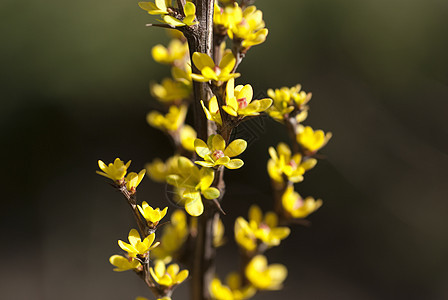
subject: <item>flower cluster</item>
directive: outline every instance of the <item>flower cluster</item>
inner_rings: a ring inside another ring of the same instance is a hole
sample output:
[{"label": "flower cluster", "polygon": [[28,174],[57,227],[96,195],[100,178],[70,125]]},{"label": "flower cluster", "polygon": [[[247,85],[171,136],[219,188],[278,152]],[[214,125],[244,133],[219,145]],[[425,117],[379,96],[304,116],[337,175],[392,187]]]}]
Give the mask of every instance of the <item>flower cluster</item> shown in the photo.
[{"label": "flower cluster", "polygon": [[174,105],[169,107],[169,112],[165,115],[162,114],[156,111],[153,111],[147,114],[147,121],[150,125],[163,131],[174,132],[180,129],[184,122],[186,116],[187,110],[186,106],[181,106],[179,107]]},{"label": "flower cluster", "polygon": [[270,158],[267,165],[268,172],[272,180],[276,182],[283,183],[285,180],[295,183],[299,182],[303,180],[303,174],[307,171],[313,168],[316,164],[317,160],[313,158],[309,158],[304,162],[300,153],[292,154],[290,149],[288,145],[284,143],[278,143],[277,150],[273,147],[270,147],[269,150]]},{"label": "flower cluster", "polygon": [[180,269],[178,264],[171,264],[167,267],[165,263],[161,260],[156,260],[153,267],[150,268],[150,273],[156,283],[165,288],[172,288],[181,283],[187,278],[189,274],[188,270],[183,270],[179,272]]},{"label": "flower cluster", "polygon": [[209,168],[203,168],[199,169],[191,160],[182,156],[178,158],[178,167],[174,174],[170,174],[166,178],[167,183],[173,186],[175,189],[174,193],[175,201],[184,205],[187,212],[193,216],[198,216],[203,213],[204,207],[201,195],[208,199],[217,199],[220,195],[220,191],[216,188],[211,186],[213,182],[215,174],[213,169]]},{"label": "flower cluster", "polygon": [[246,251],[252,252],[256,251],[258,247],[260,247],[261,243],[267,247],[278,246],[282,240],[289,236],[291,230],[287,227],[278,227],[278,218],[276,212],[267,212],[264,217],[260,208],[256,205],[252,205],[249,210],[249,222],[242,217],[238,217],[235,222],[235,239],[240,247]]},{"label": "flower cluster", "polygon": [[242,139],[238,139],[233,141],[226,147],[225,141],[221,135],[217,134],[209,136],[207,143],[197,138],[194,143],[195,150],[198,155],[205,160],[203,161],[196,161],[195,163],[204,167],[209,168],[213,167],[224,166],[229,169],[237,169],[242,167],[244,163],[241,159],[231,159],[231,158],[239,155],[245,150],[247,146],[247,142]]},{"label": "flower cluster", "polygon": [[98,160],[98,165],[101,171],[96,171],[96,173],[103,176],[113,180],[116,185],[120,187],[126,187],[126,188],[130,195],[135,194],[137,186],[139,185],[143,178],[146,172],[145,168],[138,173],[132,172],[127,175],[127,171],[132,161],[128,161],[125,165],[122,159],[116,158],[113,163],[106,165],[102,160]]},{"label": "flower cluster", "polygon": [[[112,180],[112,186],[122,193],[130,207],[138,227],[130,230],[127,242],[118,240],[123,255],[112,255],[109,260],[117,272],[131,270],[141,277],[158,300],[171,300],[173,290],[189,277],[189,269],[181,269],[179,261],[193,268],[194,283],[202,282],[192,289],[201,299],[234,300],[249,299],[259,291],[281,289],[288,273],[286,267],[280,264],[269,264],[264,252],[281,244],[290,234],[292,224],[297,223],[321,207],[322,200],[310,197],[302,198],[293,185],[303,181],[305,173],[317,165],[317,152],[327,144],[332,135],[301,124],[307,118],[311,93],[302,92],[300,85],[267,90],[269,98],[255,99],[252,84],[237,84],[236,80],[241,76],[237,69],[250,48],[265,41],[268,33],[261,11],[247,1],[224,0],[199,2],[190,0],[151,0],[138,5],[149,14],[157,16],[161,23],[148,25],[170,29],[173,38],[166,46],[159,44],[153,47],[151,53],[154,60],[171,68],[171,76],[150,84],[150,93],[157,102],[156,107],[147,114],[147,123],[165,133],[171,140],[175,148],[175,153],[164,161],[156,158],[138,173],[128,171],[131,161],[125,163],[118,158],[108,165],[99,159],[97,173]],[[275,147],[270,147],[267,168],[273,190],[274,208],[264,213],[256,203],[250,206],[247,219],[238,216],[234,223],[234,238],[240,251],[240,271],[228,273],[225,283],[205,269],[213,263],[216,249],[226,242],[221,204],[227,185],[224,174],[231,170],[243,168],[244,162],[239,157],[249,146],[245,139],[235,137],[235,129],[243,122],[265,114],[285,125],[291,139],[290,144],[282,142]],[[168,212],[168,207],[157,207],[150,201],[137,202],[137,189],[146,174],[154,181],[165,184],[165,194],[169,201],[180,208],[172,211],[168,222],[163,221]],[[194,107],[195,128],[186,123],[190,106]],[[195,3],[201,6],[197,16]],[[147,300],[143,296],[135,300]]]},{"label": "flower cluster", "polygon": [[289,185],[284,193],[282,197],[282,204],[284,209],[288,216],[295,218],[304,218],[318,209],[322,204],[322,200],[318,199],[318,201],[311,197],[308,197],[304,200],[298,193],[294,191],[294,187],[291,185]]},{"label": "flower cluster", "polygon": [[286,267],[280,264],[276,264],[268,265],[266,257],[262,255],[257,255],[250,261],[245,270],[245,274],[248,279],[257,289],[262,290],[277,290],[281,288],[283,282],[287,276],[287,271]]},{"label": "flower cluster", "polygon": [[132,229],[130,232],[128,237],[129,243],[124,242],[121,240],[118,241],[118,245],[125,251],[126,251],[128,256],[132,258],[139,257],[146,257],[149,251],[161,244],[158,242],[153,245],[154,240],[156,235],[153,233],[149,235],[142,241],[138,232],[136,229]]},{"label": "flower cluster", "polygon": [[268,96],[273,100],[273,104],[269,110],[268,109],[268,114],[275,120],[280,122],[284,122],[285,118],[292,116],[296,119],[297,122],[303,122],[306,118],[308,114],[308,106],[306,105],[311,99],[312,95],[311,93],[307,93],[301,90],[301,85],[299,84],[290,88],[286,87],[283,87],[279,89],[269,89],[267,92]]},{"label": "flower cluster", "polygon": [[264,42],[268,33],[268,29],[265,28],[265,23],[263,20],[263,13],[254,6],[249,6],[244,9],[242,9],[236,2],[230,3],[223,8],[215,4],[214,17],[214,24],[217,32],[221,32],[223,35],[227,34],[234,42],[239,44],[244,51],[246,51],[252,46],[260,44]]},{"label": "flower cluster", "polygon": [[318,130],[314,131],[310,126],[298,126],[298,132],[296,137],[297,141],[302,147],[306,152],[308,154],[314,154],[320,149],[326,145],[331,137],[332,137],[332,133],[327,133],[325,134],[322,130]]},{"label": "flower cluster", "polygon": [[[151,207],[145,200],[139,206],[136,202],[136,188],[142,180],[147,170],[144,169],[137,174],[132,172],[127,174],[127,170],[130,165],[130,161],[126,164],[118,158],[113,163],[106,165],[103,161],[99,160],[98,164],[101,171],[97,171],[97,173],[113,180],[115,187],[121,191],[132,208],[141,232],[136,229],[131,229],[128,236],[128,242],[118,240],[118,245],[125,253],[125,255],[112,255],[109,259],[110,263],[115,267],[114,271],[120,272],[124,271],[133,270],[140,275],[149,278],[150,285],[156,289],[159,295],[166,299],[177,285],[183,282],[188,276],[188,270],[179,271],[179,266],[176,264],[172,264],[166,267],[164,262],[158,260],[153,263],[150,258],[151,253],[156,250],[161,243],[160,241],[155,242],[156,235],[155,233],[160,222],[167,213],[168,207],[163,209]],[[172,214],[171,223],[164,231],[169,232],[168,239],[166,234],[162,236],[163,248],[158,253],[169,252],[172,254],[186,238],[187,234],[185,215],[182,211]],[[175,238],[175,246],[169,240]]]},{"label": "flower cluster", "polygon": [[195,52],[192,57],[193,63],[202,74],[191,74],[192,79],[196,81],[203,82],[207,82],[212,80],[218,83],[219,86],[222,82],[226,82],[230,79],[239,77],[241,75],[238,73],[232,73],[236,63],[236,59],[232,52],[228,52],[224,55],[222,59],[218,65],[216,65],[212,58],[206,54]]},{"label": "flower cluster", "polygon": [[243,285],[241,275],[235,272],[232,272],[227,276],[226,281],[227,284],[225,285],[221,282],[219,278],[214,278],[210,286],[210,292],[213,299],[220,300],[237,300],[248,299],[252,297],[256,292],[256,288],[251,284]]},{"label": "flower cluster", "polygon": [[243,116],[258,116],[262,112],[263,112],[271,106],[272,100],[268,98],[257,100],[252,101],[253,94],[253,90],[250,84],[234,86],[234,80],[232,79],[227,82],[226,88],[226,104],[222,107],[225,112],[234,117]]},{"label": "flower cluster", "polygon": [[270,146],[269,150],[270,158],[267,165],[267,169],[276,195],[276,201],[279,215],[286,220],[304,218],[316,210],[322,205],[322,201],[309,197],[304,200],[294,189],[294,184],[303,181],[305,172],[315,167],[318,160],[314,157],[318,150],[325,146],[333,134],[325,133],[321,130],[314,130],[309,126],[305,126],[300,123],[306,119],[308,112],[308,108],[307,104],[311,98],[311,93],[302,92],[300,84],[290,88],[285,87],[278,89],[268,89],[268,95],[273,99],[273,105],[266,111],[273,119],[286,125],[290,135],[295,138],[292,142],[294,151],[285,143],[279,143],[276,149]]}]

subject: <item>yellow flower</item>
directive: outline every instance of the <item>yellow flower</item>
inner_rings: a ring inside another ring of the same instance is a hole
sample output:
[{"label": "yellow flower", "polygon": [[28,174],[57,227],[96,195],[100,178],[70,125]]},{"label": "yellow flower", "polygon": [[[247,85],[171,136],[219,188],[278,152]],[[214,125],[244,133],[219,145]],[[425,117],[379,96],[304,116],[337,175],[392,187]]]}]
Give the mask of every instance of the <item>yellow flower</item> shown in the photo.
[{"label": "yellow flower", "polygon": [[130,270],[139,268],[141,265],[137,260],[133,258],[129,258],[129,259],[119,255],[114,255],[109,258],[110,263],[116,267],[113,270],[118,272]]},{"label": "yellow flower", "polygon": [[97,174],[107,177],[115,181],[122,181],[127,172],[127,170],[130,165],[131,161],[127,161],[126,166],[123,161],[121,159],[117,158],[116,158],[114,162],[107,165],[103,162],[104,161],[98,160],[98,162],[99,168],[104,172],[96,171]]},{"label": "yellow flower", "polygon": [[195,52],[192,58],[194,65],[198,68],[202,75],[196,74],[191,74],[193,80],[201,82],[206,82],[212,80],[219,82],[225,82],[232,78],[240,77],[240,73],[231,73],[235,65],[236,61],[234,55],[230,52],[226,53],[219,64],[219,66],[215,65],[214,61],[208,55],[203,53]]},{"label": "yellow flower", "polygon": [[282,199],[282,205],[286,212],[294,218],[304,218],[315,211],[322,206],[322,200],[318,199],[318,201],[311,197],[307,197],[306,199],[302,199],[302,198],[298,193],[294,191],[294,186],[290,185],[283,194]]},{"label": "yellow flower", "polygon": [[239,246],[249,252],[253,252],[257,247],[257,240],[253,231],[249,225],[249,224],[244,218],[240,217],[238,217],[235,221],[234,229],[235,239],[235,240]]},{"label": "yellow flower", "polygon": [[277,151],[272,147],[269,148],[269,153],[271,157],[268,162],[267,167],[269,175],[273,180],[280,183],[284,183],[284,176],[288,180],[295,183],[299,182],[303,180],[303,174],[308,170],[312,169],[316,165],[317,161],[316,159],[312,158],[307,159],[306,161],[302,161],[302,155],[298,153],[291,156],[291,151],[288,145],[284,143],[279,143],[277,147]]},{"label": "yellow flower", "polygon": [[184,123],[187,111],[187,106],[182,106],[178,107],[174,105],[169,107],[169,111],[166,115],[162,115],[162,114],[156,111],[151,111],[147,116],[147,121],[150,125],[163,131],[174,131],[178,130],[180,126]]},{"label": "yellow flower", "polygon": [[142,215],[150,225],[157,225],[162,218],[166,215],[168,207],[165,207],[162,211],[158,208],[154,209],[150,206],[148,204],[146,201],[142,201],[142,206],[137,205],[139,210]]},{"label": "yellow flower", "polygon": [[243,166],[244,162],[240,159],[229,159],[232,157],[236,156],[240,154],[245,150],[247,146],[247,142],[245,140],[239,139],[232,141],[226,148],[225,142],[221,135],[217,134],[209,136],[207,144],[203,141],[199,139],[195,139],[195,150],[198,155],[204,159],[204,161],[195,161],[195,163],[207,168],[223,165],[227,168],[232,169],[237,169]]},{"label": "yellow flower", "polygon": [[243,300],[251,298],[256,292],[256,290],[252,285],[242,286],[242,282],[241,277],[237,272],[233,272],[228,275],[226,279],[227,285],[223,285],[217,277],[213,279],[210,285],[210,292],[212,299],[219,300]]},{"label": "yellow flower", "polygon": [[193,152],[194,150],[194,142],[197,136],[197,135],[196,131],[189,125],[185,125],[181,128],[180,133],[180,140],[183,148],[189,151]]},{"label": "yellow flower", "polygon": [[227,82],[226,89],[226,105],[221,108],[225,111],[230,115],[237,117],[238,115],[243,116],[256,116],[270,107],[272,103],[272,100],[268,98],[257,100],[252,101],[253,94],[253,90],[250,84],[244,85],[239,85],[234,88],[234,79],[232,78]]},{"label": "yellow flower", "polygon": [[258,245],[257,240],[262,242],[269,247],[278,246],[282,240],[289,236],[291,230],[287,227],[277,227],[278,223],[278,216],[273,212],[267,212],[264,217],[260,208],[256,205],[252,205],[249,210],[249,223],[243,217],[238,217],[235,223],[235,238],[238,244],[249,252],[255,250],[257,245]]},{"label": "yellow flower", "polygon": [[131,229],[128,238],[130,244],[126,243],[121,240],[118,241],[118,245],[125,251],[127,252],[129,257],[135,257],[139,255],[145,256],[147,252],[156,247],[161,243],[157,242],[153,245],[152,244],[155,238],[155,234],[153,233],[149,235],[142,241],[138,232],[136,229]]},{"label": "yellow flower", "polygon": [[247,49],[252,46],[260,44],[264,42],[268,33],[268,29],[264,28],[266,23],[263,20],[263,16],[261,11],[257,10],[255,6],[249,6],[243,10],[243,17],[241,21],[230,28],[228,32],[229,37],[233,40],[238,39],[242,40],[241,46]]},{"label": "yellow flower", "polygon": [[266,257],[262,255],[257,255],[250,261],[245,270],[245,274],[247,278],[257,289],[262,290],[276,290],[281,289],[283,282],[287,276],[287,271],[286,267],[280,264],[273,264],[268,266]]},{"label": "yellow flower", "polygon": [[322,130],[318,130],[314,131],[310,126],[299,126],[298,133],[296,136],[297,142],[306,150],[313,154],[326,145],[329,140],[332,136],[331,131],[325,134]]},{"label": "yellow flower", "polygon": [[192,72],[190,63],[189,62],[182,65],[184,66],[178,67],[173,67],[171,70],[171,74],[174,79],[179,82],[183,83],[189,90],[191,93],[192,80],[191,76]]},{"label": "yellow flower", "polygon": [[155,0],[155,3],[149,2],[139,2],[139,6],[150,14],[153,15],[160,15],[163,20],[158,20],[170,25],[174,27],[189,26],[195,25],[199,23],[193,20],[196,18],[195,13],[196,9],[195,5],[191,2],[187,1],[184,7],[184,13],[185,17],[182,21],[168,14],[172,11],[171,4],[171,0]]},{"label": "yellow flower", "polygon": [[154,280],[160,285],[166,287],[172,287],[181,283],[187,278],[189,274],[188,270],[183,270],[179,272],[179,266],[176,264],[172,264],[166,267],[165,263],[161,260],[156,260],[154,264],[154,268],[150,267],[150,272]]},{"label": "yellow flower", "polygon": [[307,111],[308,109],[306,105],[310,100],[313,94],[301,91],[301,85],[299,84],[295,86],[290,88],[284,87],[274,90],[270,88],[267,92],[269,97],[273,99],[273,104],[267,111],[269,115],[277,121],[281,122],[292,112],[296,109],[300,112],[295,116],[297,122],[301,122],[305,120],[307,116]]},{"label": "yellow flower", "polygon": [[178,156],[173,156],[169,158],[168,158],[165,163],[161,160],[157,158],[151,163],[146,164],[145,166],[148,172],[150,178],[155,181],[163,183],[166,182],[166,178],[168,175],[177,173],[178,167]]},{"label": "yellow flower", "polygon": [[154,15],[163,15],[168,14],[168,7],[171,3],[171,1],[169,0],[155,0],[153,4],[153,2],[139,2],[138,4],[142,9],[147,11],[149,14]]},{"label": "yellow flower", "polygon": [[161,245],[150,252],[158,259],[162,259],[167,261],[170,261],[172,257],[176,255],[177,252],[182,246],[186,240],[188,235],[188,229],[187,225],[186,214],[181,210],[177,210],[173,212],[170,218],[171,222],[163,227],[163,232],[161,238]]},{"label": "yellow flower", "polygon": [[159,63],[168,64],[172,64],[178,61],[183,60],[188,52],[188,44],[184,43],[177,39],[173,39],[169,44],[167,48],[160,44],[159,44],[152,48],[152,55],[155,61]]},{"label": "yellow flower", "polygon": [[167,176],[167,182],[176,188],[176,193],[179,198],[178,200],[184,203],[186,211],[193,216],[198,216],[202,214],[204,209],[202,201],[201,194],[207,199],[214,199],[218,198],[220,194],[219,190],[213,187],[210,187],[214,179],[214,171],[210,168],[202,168],[200,171],[197,166],[187,158],[182,156],[178,158],[178,174],[172,174]]},{"label": "yellow flower", "polygon": [[201,104],[207,119],[211,121],[213,121],[221,126],[222,126],[222,121],[216,96],[213,96],[209,101],[209,105],[208,110],[201,99]]},{"label": "yellow flower", "polygon": [[175,27],[190,26],[196,25],[200,22],[196,21],[195,22],[196,17],[195,15],[196,9],[195,5],[191,2],[187,1],[184,7],[184,13],[185,17],[182,21],[172,16],[168,15],[166,15],[162,16],[163,21],[168,24]]},{"label": "yellow flower", "polygon": [[128,191],[132,194],[134,194],[136,191],[137,186],[139,185],[143,178],[146,172],[145,168],[138,173],[138,174],[134,172],[129,173],[126,177],[125,182],[126,180],[126,186]]},{"label": "yellow flower", "polygon": [[214,15],[213,19],[214,25],[222,26],[227,29],[232,28],[236,24],[242,21],[243,16],[242,9],[237,5],[239,4],[235,2],[234,1],[233,6],[226,6],[223,8],[219,7],[219,6],[215,1]]},{"label": "yellow flower", "polygon": [[153,83],[150,85],[150,89],[152,96],[156,98],[159,101],[163,103],[179,102],[190,97],[191,93],[191,87],[183,81],[176,81],[169,78],[166,78],[162,80],[161,84]]}]

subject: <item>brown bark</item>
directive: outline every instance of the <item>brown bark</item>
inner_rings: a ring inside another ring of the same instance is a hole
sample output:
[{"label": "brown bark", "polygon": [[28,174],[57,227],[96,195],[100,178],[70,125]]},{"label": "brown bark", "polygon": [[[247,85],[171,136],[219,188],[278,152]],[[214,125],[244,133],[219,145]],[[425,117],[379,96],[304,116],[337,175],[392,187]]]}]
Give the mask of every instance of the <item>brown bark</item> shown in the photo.
[{"label": "brown bark", "polygon": [[[209,288],[210,283],[214,276],[215,272],[215,248],[213,247],[214,217],[218,212],[213,205],[206,205],[213,203],[205,199],[206,203],[204,213],[198,219],[198,223],[197,234],[195,240],[192,244],[195,249],[190,249],[192,256],[191,270],[192,275],[191,290],[193,300],[201,300],[210,299]],[[196,16],[199,23],[198,26],[188,28],[183,32],[188,41],[191,58],[194,52],[204,53],[213,58],[213,20],[214,0],[196,0]],[[193,88],[194,98],[193,102],[194,126],[199,138],[203,140],[207,140],[208,135],[216,132],[216,127],[208,122],[202,109],[200,102],[202,100],[206,103],[212,96],[212,92],[208,84],[199,82],[193,81]],[[192,62],[192,68],[194,73],[199,73],[197,68]]]}]

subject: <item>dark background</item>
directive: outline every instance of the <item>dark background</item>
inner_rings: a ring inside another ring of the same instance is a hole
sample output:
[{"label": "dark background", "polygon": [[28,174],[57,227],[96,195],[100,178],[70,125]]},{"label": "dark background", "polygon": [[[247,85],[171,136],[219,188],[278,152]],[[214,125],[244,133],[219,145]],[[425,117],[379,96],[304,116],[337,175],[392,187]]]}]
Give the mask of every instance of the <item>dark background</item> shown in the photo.
[{"label": "dark background", "polygon": [[[295,227],[290,237],[279,247],[267,252],[270,262],[287,264],[290,273],[283,291],[260,294],[257,299],[280,297],[284,299],[448,299],[448,152],[448,2],[440,0],[314,0],[286,1],[258,1],[270,32],[265,43],[252,49],[240,67],[242,76],[238,83],[252,83],[256,94],[274,88],[301,83],[306,91],[313,91],[310,115],[305,124],[333,132],[334,137],[323,151],[325,157],[298,187],[302,195],[323,198],[324,206],[310,218],[312,227]],[[130,272],[120,274],[113,272],[107,257],[120,251],[115,240],[126,238],[133,221],[124,200],[95,173],[98,158],[110,163],[116,157],[133,160],[130,170],[137,171],[156,157],[167,158],[173,151],[164,135],[146,124],[145,116],[155,102],[149,95],[149,81],[159,81],[169,73],[168,69],[153,62],[150,54],[151,46],[168,40],[163,30],[143,26],[155,20],[131,1],[36,1],[26,2],[3,0],[0,5],[0,29],[1,99],[2,181],[0,290],[4,299],[134,299],[137,295],[150,296],[142,282]],[[241,170],[227,172],[228,191],[223,207],[227,211],[226,222],[230,241],[234,217],[245,214],[252,203],[259,203],[265,210],[270,209],[270,187],[266,172],[267,148],[287,139],[283,127],[264,119],[264,128],[242,157],[247,165]],[[139,198],[155,205],[165,205],[164,188],[146,178],[139,189]],[[233,243],[229,242],[219,253],[218,265],[221,278],[238,264]],[[173,299],[186,299],[187,288],[179,288]]]}]

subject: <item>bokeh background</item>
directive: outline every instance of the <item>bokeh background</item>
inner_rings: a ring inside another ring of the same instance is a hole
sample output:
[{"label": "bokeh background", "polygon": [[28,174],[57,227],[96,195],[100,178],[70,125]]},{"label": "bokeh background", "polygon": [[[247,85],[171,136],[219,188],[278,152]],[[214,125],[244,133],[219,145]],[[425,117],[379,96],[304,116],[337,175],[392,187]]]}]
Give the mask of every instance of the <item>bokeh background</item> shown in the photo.
[{"label": "bokeh background", "polygon": [[[260,294],[258,299],[437,299],[448,298],[448,16],[448,2],[441,0],[334,0],[261,1],[256,4],[263,12],[270,35],[265,43],[252,49],[240,67],[242,83],[252,83],[256,94],[273,88],[301,83],[306,91],[313,91],[310,115],[305,124],[333,132],[334,137],[323,151],[325,157],[298,187],[301,194],[324,198],[324,206],[310,218],[312,227],[294,227],[293,233],[281,246],[267,252],[270,261],[287,264],[290,273],[283,291]],[[108,162],[118,156],[125,160],[132,159],[132,170],[139,170],[155,157],[167,158],[173,152],[166,136],[146,124],[145,115],[155,104],[149,93],[149,82],[161,80],[170,71],[154,63],[150,55],[151,46],[169,40],[163,30],[143,26],[155,20],[131,1],[62,1],[50,0],[25,2],[4,0],[0,3],[1,125],[2,182],[0,290],[4,299],[132,299],[136,296],[150,296],[143,283],[130,272],[119,274],[112,271],[107,257],[118,252],[117,239],[125,239],[133,221],[124,200],[95,173],[98,158]],[[237,215],[245,215],[250,204],[258,203],[265,209],[270,209],[270,188],[265,168],[268,147],[288,139],[281,126],[265,119],[264,128],[242,157],[247,165],[241,170],[227,173],[228,191],[224,204],[229,242],[219,253],[218,265],[221,277],[237,266],[236,251],[231,241],[232,221]],[[164,206],[164,187],[145,179],[140,188],[139,199]],[[188,299],[188,289],[180,288],[174,299]]]}]

